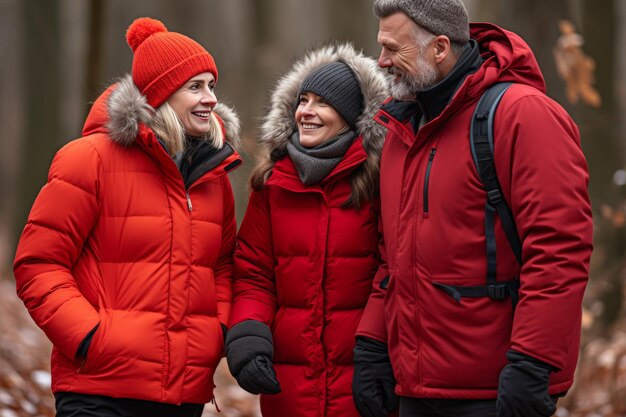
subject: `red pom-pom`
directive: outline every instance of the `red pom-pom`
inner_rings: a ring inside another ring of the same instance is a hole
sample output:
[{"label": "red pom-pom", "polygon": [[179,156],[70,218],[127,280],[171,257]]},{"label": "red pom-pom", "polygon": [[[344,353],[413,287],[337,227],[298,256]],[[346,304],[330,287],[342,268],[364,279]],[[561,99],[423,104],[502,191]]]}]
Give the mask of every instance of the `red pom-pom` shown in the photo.
[{"label": "red pom-pom", "polygon": [[126,33],[126,39],[128,44],[134,52],[145,39],[155,33],[168,31],[165,25],[159,20],[144,17],[136,19],[129,27]]}]

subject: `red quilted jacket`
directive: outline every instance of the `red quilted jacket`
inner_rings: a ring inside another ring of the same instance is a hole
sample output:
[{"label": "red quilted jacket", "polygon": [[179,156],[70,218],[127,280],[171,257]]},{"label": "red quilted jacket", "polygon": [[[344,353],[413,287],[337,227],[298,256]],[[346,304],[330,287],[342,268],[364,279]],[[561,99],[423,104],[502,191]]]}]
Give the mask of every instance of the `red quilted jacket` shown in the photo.
[{"label": "red quilted jacket", "polygon": [[[56,154],[49,172],[48,181],[34,203],[17,249],[14,268],[18,294],[34,319],[53,343],[52,364],[52,390],[149,400],[176,404],[182,402],[205,403],[213,397],[213,374],[223,352],[223,334],[220,323],[228,323],[231,304],[231,278],[236,229],[233,194],[226,173],[240,162],[237,153],[233,153],[199,179],[186,192],[179,170],[149,128],[140,122],[141,113],[131,114],[127,102],[141,98],[129,77],[105,91],[95,103],[86,122],[82,138],[70,142]],[[231,110],[222,107],[215,110],[222,116],[227,137],[236,138],[238,122]],[[75,360],[76,349],[90,330],[99,323],[84,363]],[[136,129],[114,131],[115,117],[135,118]],[[124,109],[123,114],[110,115],[111,107]]]}]

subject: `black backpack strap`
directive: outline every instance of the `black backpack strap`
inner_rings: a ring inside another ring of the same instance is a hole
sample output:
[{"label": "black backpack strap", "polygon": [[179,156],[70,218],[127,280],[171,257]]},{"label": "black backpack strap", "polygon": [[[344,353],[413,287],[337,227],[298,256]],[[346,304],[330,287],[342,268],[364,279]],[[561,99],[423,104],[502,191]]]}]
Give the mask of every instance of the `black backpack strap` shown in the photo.
[{"label": "black backpack strap", "polygon": [[521,244],[512,214],[503,197],[497,177],[493,155],[494,139],[494,118],[497,107],[503,95],[513,83],[498,83],[489,88],[480,99],[472,119],[470,131],[470,144],[474,161],[487,193],[487,199],[485,211],[485,227],[487,251],[487,283],[495,282],[496,270],[496,249],[494,228],[495,224],[495,212],[497,212],[510,245],[520,265],[522,261],[521,254]]},{"label": "black backpack strap", "polygon": [[483,95],[479,101],[472,118],[470,130],[470,144],[473,158],[480,178],[487,193],[487,200],[485,206],[485,227],[487,270],[486,285],[476,286],[454,286],[433,282],[433,284],[460,303],[461,297],[475,298],[480,297],[489,297],[495,300],[502,300],[510,297],[514,309],[518,300],[519,280],[503,282],[497,282],[495,224],[495,214],[499,216],[505,233],[518,262],[521,266],[521,244],[512,214],[503,197],[497,177],[495,167],[493,151],[494,143],[494,118],[497,107],[503,95],[513,83],[499,83],[490,87]]}]

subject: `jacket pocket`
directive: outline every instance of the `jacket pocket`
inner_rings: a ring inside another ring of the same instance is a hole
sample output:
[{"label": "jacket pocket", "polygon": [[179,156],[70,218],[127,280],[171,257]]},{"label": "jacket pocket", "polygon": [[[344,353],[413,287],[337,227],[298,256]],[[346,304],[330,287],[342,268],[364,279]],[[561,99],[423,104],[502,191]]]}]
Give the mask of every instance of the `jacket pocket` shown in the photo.
[{"label": "jacket pocket", "polygon": [[447,277],[430,277],[420,286],[421,290],[419,313],[421,327],[423,379],[425,387],[435,388],[480,389],[497,389],[499,372],[506,363],[505,354],[510,344],[513,311],[510,300],[494,300],[488,297],[463,298],[458,303],[448,294],[435,285],[439,284],[453,286],[476,286],[484,283],[484,278]]},{"label": "jacket pocket", "polygon": [[432,166],[436,152],[437,148],[432,148],[429,155],[425,174],[424,178],[423,195],[423,217],[427,218],[429,215],[429,183]]},{"label": "jacket pocket", "polygon": [[84,338],[79,345],[75,355],[75,359],[80,362],[80,366],[77,372],[80,373],[86,362],[88,356],[89,348],[95,332],[96,332],[100,324],[99,322],[93,329],[89,331],[87,335]]},{"label": "jacket pocket", "polygon": [[[103,336],[106,326],[105,321],[103,318],[103,311],[100,309],[100,321],[96,327],[88,334],[82,342],[77,353],[76,358],[78,365],[77,373],[87,373],[89,370],[94,368],[94,364],[97,363],[98,359],[102,352]],[[81,351],[85,342],[88,345]]]},{"label": "jacket pocket", "polygon": [[164,313],[156,312],[129,310],[131,311],[106,308],[100,308],[100,324],[92,339],[82,373],[98,374],[111,372],[109,373],[131,372],[129,361],[139,361],[157,364],[163,363],[166,347],[168,340],[165,335],[165,326],[166,318]]}]

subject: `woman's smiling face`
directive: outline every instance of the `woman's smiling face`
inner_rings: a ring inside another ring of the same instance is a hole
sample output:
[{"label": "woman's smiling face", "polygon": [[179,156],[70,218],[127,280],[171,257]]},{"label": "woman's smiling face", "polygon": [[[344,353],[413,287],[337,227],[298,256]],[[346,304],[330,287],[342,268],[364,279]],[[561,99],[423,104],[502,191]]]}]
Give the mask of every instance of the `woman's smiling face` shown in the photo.
[{"label": "woman's smiling face", "polygon": [[182,123],[187,135],[199,137],[209,132],[211,127],[211,113],[213,109],[217,104],[217,99],[214,93],[215,81],[213,74],[209,72],[197,74],[189,80],[166,101],[172,108]]},{"label": "woman's smiling face", "polygon": [[311,92],[303,92],[299,98],[299,103],[295,113],[295,117],[297,124],[301,145],[309,149],[337,136],[348,124],[337,111],[320,96]]}]

